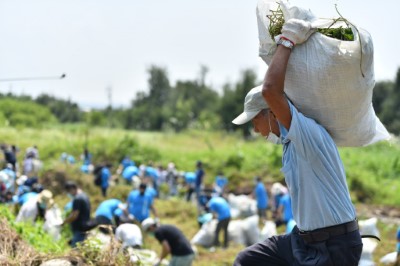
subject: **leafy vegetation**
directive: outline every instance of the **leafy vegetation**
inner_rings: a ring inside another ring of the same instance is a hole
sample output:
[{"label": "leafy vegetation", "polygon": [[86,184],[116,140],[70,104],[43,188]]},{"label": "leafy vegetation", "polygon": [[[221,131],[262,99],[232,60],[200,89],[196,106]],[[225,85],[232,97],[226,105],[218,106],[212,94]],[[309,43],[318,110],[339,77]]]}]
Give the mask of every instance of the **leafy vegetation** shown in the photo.
[{"label": "leafy vegetation", "polygon": [[[228,82],[222,86],[221,93],[217,93],[218,88],[212,87],[205,82],[208,71],[207,67],[202,66],[198,77],[193,80],[178,80],[174,85],[170,83],[167,69],[155,66],[151,66],[148,71],[149,76],[148,83],[148,89],[137,93],[130,106],[126,108],[113,108],[109,106],[102,109],[82,110],[77,104],[67,100],[58,99],[52,96],[42,94],[35,99],[26,95],[17,96],[10,93],[0,95],[1,106],[0,111],[0,127],[24,127],[39,128],[46,124],[74,124],[74,128],[82,128],[101,127],[168,132],[181,132],[189,129],[213,131],[223,130],[227,132],[240,131],[245,138],[249,138],[251,134],[251,127],[250,123],[239,127],[232,124],[231,120],[243,111],[243,99],[250,89],[262,83],[252,69],[244,69],[236,82]],[[400,135],[400,109],[396,108],[400,100],[400,68],[395,81],[381,81],[376,84],[373,96],[373,104],[377,115],[392,133]]]}]

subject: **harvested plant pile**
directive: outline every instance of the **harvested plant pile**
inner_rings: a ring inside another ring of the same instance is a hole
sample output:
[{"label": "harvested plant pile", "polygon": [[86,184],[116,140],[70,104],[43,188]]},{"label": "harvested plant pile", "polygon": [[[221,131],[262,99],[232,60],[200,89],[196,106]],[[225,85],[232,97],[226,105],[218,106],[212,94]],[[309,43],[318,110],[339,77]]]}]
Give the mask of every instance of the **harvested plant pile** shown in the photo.
[{"label": "harvested plant pile", "polygon": [[24,241],[21,238],[9,225],[5,218],[1,218],[0,221],[0,265],[24,265],[22,266],[41,265],[42,260],[41,256],[29,245]]},{"label": "harvested plant pile", "polygon": [[[341,16],[339,12],[337,11],[340,16],[339,18],[333,20],[331,25],[326,28],[318,28],[317,31],[331,38],[346,41],[354,41],[354,35],[349,22]],[[270,10],[271,14],[266,16],[270,21],[269,27],[268,29],[270,36],[274,39],[277,35],[281,34],[282,27],[285,22],[284,14],[279,4],[277,10]],[[333,28],[332,26],[338,22],[344,22],[348,27],[341,27]]]}]

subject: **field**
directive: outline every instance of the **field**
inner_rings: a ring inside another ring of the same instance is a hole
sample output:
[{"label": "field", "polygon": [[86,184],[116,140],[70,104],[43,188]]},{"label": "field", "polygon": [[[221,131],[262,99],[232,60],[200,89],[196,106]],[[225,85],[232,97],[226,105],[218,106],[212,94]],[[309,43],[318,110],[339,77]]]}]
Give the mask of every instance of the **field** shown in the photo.
[{"label": "field", "polygon": [[[180,171],[194,171],[196,160],[203,160],[205,167],[207,184],[211,184],[217,172],[221,169],[229,179],[229,190],[238,193],[251,191],[255,175],[262,176],[267,183],[284,180],[280,171],[281,159],[281,147],[268,144],[262,139],[243,140],[240,135],[217,132],[188,131],[180,134],[168,133],[141,132],[95,128],[90,130],[83,126],[65,126],[57,128],[48,128],[39,130],[0,128],[0,135],[4,143],[15,144],[22,149],[18,158],[22,158],[24,149],[33,145],[37,145],[45,165],[40,179],[56,194],[56,201],[61,208],[68,201],[61,184],[67,179],[77,180],[80,184],[91,196],[92,206],[96,207],[102,199],[98,188],[93,186],[92,177],[80,173],[78,165],[67,165],[60,162],[61,153],[66,152],[78,158],[86,143],[96,162],[108,161],[113,163],[115,168],[122,157],[127,153],[138,163],[152,161],[156,164],[166,165],[170,161],[174,162]],[[345,166],[352,198],[357,207],[361,219],[379,215],[391,219],[378,222],[382,240],[374,254],[376,259],[395,249],[395,234],[398,224],[399,212],[396,206],[400,205],[399,182],[400,166],[400,145],[395,141],[390,143],[382,143],[362,148],[341,148],[340,152]],[[198,230],[195,207],[179,199],[159,200],[155,204],[162,222],[177,224],[190,239]],[[199,254],[195,265],[231,265],[235,255],[244,247],[232,245],[228,250],[217,250],[214,254],[205,249],[199,248]],[[63,243],[43,243],[32,233],[21,235],[38,251],[54,256],[69,255],[70,249]],[[125,185],[118,185],[111,188],[109,197],[125,198],[131,188]],[[159,246],[153,238],[145,237],[146,247],[159,251]]]}]

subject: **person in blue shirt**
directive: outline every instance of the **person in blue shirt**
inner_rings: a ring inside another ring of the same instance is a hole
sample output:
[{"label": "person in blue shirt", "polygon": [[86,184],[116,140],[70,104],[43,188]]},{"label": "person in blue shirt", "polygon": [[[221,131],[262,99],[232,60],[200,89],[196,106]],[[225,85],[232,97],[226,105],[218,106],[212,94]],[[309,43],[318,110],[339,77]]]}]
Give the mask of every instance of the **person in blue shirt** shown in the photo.
[{"label": "person in blue shirt", "polygon": [[[252,121],[255,133],[260,133],[267,141],[275,144],[283,143],[282,170],[292,201],[292,210],[296,225],[290,234],[275,236],[253,245],[240,252],[236,258],[234,266],[244,265],[248,266],[257,265],[357,265],[360,259],[363,246],[356,218],[356,212],[351,200],[344,169],[336,144],[325,128],[312,119],[302,114],[290,100],[284,91],[286,71],[292,49],[301,51],[302,47],[297,45],[305,42],[315,29],[311,27],[311,22],[295,19],[290,19],[283,24],[281,36],[277,36],[277,46],[270,63],[262,86],[256,87],[249,91],[245,98],[244,112],[231,122],[239,125]],[[308,67],[307,62],[303,62],[304,68]],[[297,69],[301,73],[301,68]]]},{"label": "person in blue shirt", "polygon": [[191,199],[192,195],[195,190],[196,184],[196,174],[193,172],[186,172],[184,175],[185,182],[187,189],[186,196],[186,200],[188,203]]},{"label": "person in blue shirt", "polygon": [[221,230],[223,230],[224,238],[224,245],[223,243],[224,248],[228,248],[228,228],[231,217],[230,210],[230,206],[228,202],[222,197],[214,197],[210,199],[210,200],[207,204],[208,209],[214,214],[217,216],[218,221],[217,226],[215,231],[214,242],[214,246],[219,246],[219,234]]},{"label": "person in blue shirt", "polygon": [[21,207],[23,205],[30,200],[30,199],[35,198],[37,197],[39,193],[35,192],[27,192],[22,194],[18,197],[17,202]]},{"label": "person in blue shirt", "polygon": [[[100,203],[100,204],[96,210],[95,214],[95,218],[97,225],[114,225],[116,224],[114,219],[115,215],[116,214],[118,209],[122,209],[124,208],[121,201],[117,199],[109,199]],[[102,230],[102,227],[100,227],[100,230],[107,233],[109,231],[107,230]]]},{"label": "person in blue shirt", "polygon": [[125,181],[127,184],[131,184],[134,176],[136,175],[137,177],[139,174],[139,170],[137,166],[131,165],[129,166],[127,166],[122,172],[122,177]]},{"label": "person in blue shirt", "polygon": [[158,183],[159,175],[159,174],[156,168],[154,168],[150,163],[150,165],[146,167],[145,172],[145,178],[149,178],[151,180],[153,188],[155,189],[156,193],[156,197],[158,197],[159,193]]},{"label": "person in blue shirt", "polygon": [[81,156],[81,160],[83,161],[83,165],[88,165],[92,164],[92,155],[89,151],[88,148],[85,148],[83,154]]},{"label": "person in blue shirt", "polygon": [[196,177],[195,182],[195,190],[197,201],[199,201],[200,193],[201,195],[201,190],[203,185],[203,181],[205,173],[203,169],[203,164],[201,161],[197,161],[196,166],[196,171],[195,173]]},{"label": "person in blue shirt", "polygon": [[257,209],[259,218],[263,221],[266,221],[267,217],[268,199],[268,195],[264,185],[262,181],[261,177],[257,176],[256,179],[256,185],[253,194],[256,200],[257,204]]},{"label": "person in blue shirt", "polygon": [[121,164],[122,168],[122,172],[125,168],[126,170],[126,167],[131,166],[135,166],[135,164],[133,160],[128,157],[130,156],[126,156],[122,159]]},{"label": "person in blue shirt", "polygon": [[138,190],[133,190],[128,196],[127,201],[127,205],[128,203],[126,214],[133,216],[134,219],[141,222],[150,216],[150,212],[151,210],[156,218],[157,216],[157,212],[153,205],[154,198],[152,194],[146,192],[147,185],[145,183],[141,183]]},{"label": "person in blue shirt", "polygon": [[278,227],[283,224],[286,224],[286,226],[288,222],[293,219],[293,215],[292,211],[291,200],[290,195],[287,193],[281,196],[279,201],[277,215],[275,222],[276,226]]},{"label": "person in blue shirt", "polygon": [[111,165],[109,164],[105,164],[105,165],[101,170],[101,189],[103,197],[106,197],[107,195],[107,191],[109,186],[109,182],[111,178],[111,170],[110,172]]},{"label": "person in blue shirt", "polygon": [[216,177],[215,180],[215,189],[217,193],[221,196],[222,196],[226,187],[228,183],[228,179],[226,178],[222,172],[219,172]]}]

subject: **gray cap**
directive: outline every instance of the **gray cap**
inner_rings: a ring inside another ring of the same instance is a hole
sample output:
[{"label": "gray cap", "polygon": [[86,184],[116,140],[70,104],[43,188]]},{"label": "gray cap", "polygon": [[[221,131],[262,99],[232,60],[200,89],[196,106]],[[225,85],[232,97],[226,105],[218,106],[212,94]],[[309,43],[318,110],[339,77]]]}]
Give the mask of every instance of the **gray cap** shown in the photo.
[{"label": "gray cap", "polygon": [[238,116],[231,122],[237,125],[241,125],[246,123],[253,119],[261,110],[269,108],[265,100],[262,95],[262,85],[259,86],[254,88],[250,90],[247,94],[245,98],[244,105],[244,111]]}]

